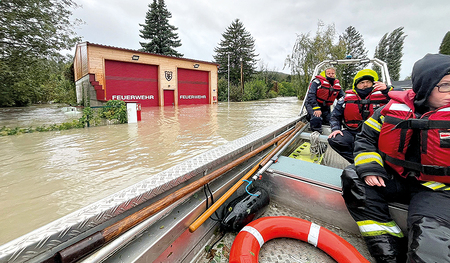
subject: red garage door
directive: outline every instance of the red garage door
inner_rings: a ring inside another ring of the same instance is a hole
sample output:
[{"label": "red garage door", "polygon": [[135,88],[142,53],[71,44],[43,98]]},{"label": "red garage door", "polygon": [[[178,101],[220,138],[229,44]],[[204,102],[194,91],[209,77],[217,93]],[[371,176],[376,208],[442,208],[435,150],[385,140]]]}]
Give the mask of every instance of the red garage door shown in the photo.
[{"label": "red garage door", "polygon": [[184,69],[178,69],[178,105],[197,104],[209,104],[209,72],[205,71],[192,70]]},{"label": "red garage door", "polygon": [[131,101],[141,103],[141,106],[145,107],[152,106],[158,106],[158,87],[157,66],[125,62],[106,60],[105,63],[106,91],[106,96],[107,100],[116,100]]}]

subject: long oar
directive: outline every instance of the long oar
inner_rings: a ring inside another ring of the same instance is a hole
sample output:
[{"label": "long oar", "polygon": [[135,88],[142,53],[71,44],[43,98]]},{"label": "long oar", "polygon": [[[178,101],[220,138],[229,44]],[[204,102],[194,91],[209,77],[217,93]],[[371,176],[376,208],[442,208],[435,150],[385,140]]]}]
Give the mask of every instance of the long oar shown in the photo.
[{"label": "long oar", "polygon": [[300,125],[284,140],[256,165],[248,172],[234,185],[212,205],[198,218],[189,226],[189,232],[193,232],[209,218],[228,198],[243,184],[244,180],[248,179],[261,167],[265,166],[268,161],[281,149],[282,149],[287,142],[306,124],[300,122]]},{"label": "long oar", "polygon": [[56,262],[69,263],[74,262],[83,257],[92,251],[102,246],[143,221],[149,217],[169,206],[180,199],[197,190],[204,185],[208,183],[242,163],[251,158],[292,133],[295,130],[291,130],[273,139],[267,143],[248,153],[220,168],[190,184],[159,200],[110,226],[87,237],[72,245],[56,253],[53,259]]},{"label": "long oar", "polygon": [[287,147],[292,144],[293,141],[300,137],[304,129],[308,127],[305,123],[300,127],[299,128],[300,132],[296,132],[291,134],[290,135],[283,143],[279,145],[280,150],[277,151],[273,153],[271,158],[252,178],[252,180],[255,180],[259,178],[259,176],[263,174],[273,163],[277,161],[280,154],[285,151]]}]

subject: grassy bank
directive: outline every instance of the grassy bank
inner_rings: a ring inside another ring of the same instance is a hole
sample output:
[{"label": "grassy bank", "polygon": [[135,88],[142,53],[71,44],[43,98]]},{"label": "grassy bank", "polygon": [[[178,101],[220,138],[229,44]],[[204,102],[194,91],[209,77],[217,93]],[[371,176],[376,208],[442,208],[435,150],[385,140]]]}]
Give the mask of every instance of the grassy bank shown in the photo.
[{"label": "grassy bank", "polygon": [[16,127],[12,128],[8,127],[4,127],[0,128],[0,136],[19,135],[19,134],[39,132],[56,131],[66,130],[76,128],[83,128],[87,127],[103,125],[106,123],[116,123],[118,124],[127,123],[127,113],[126,104],[124,101],[112,100],[107,102],[105,106],[97,108],[93,108],[87,107],[83,108],[83,113],[81,117],[77,120],[73,120],[72,122],[68,122],[59,124],[44,125],[35,127]]}]

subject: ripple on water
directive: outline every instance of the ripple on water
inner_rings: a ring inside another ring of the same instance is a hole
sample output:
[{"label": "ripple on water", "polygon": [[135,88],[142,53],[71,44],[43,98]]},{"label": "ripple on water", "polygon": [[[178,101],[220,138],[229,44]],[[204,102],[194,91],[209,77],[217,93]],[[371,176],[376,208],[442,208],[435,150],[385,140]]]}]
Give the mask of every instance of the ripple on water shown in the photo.
[{"label": "ripple on water", "polygon": [[[160,108],[142,108],[142,121],[136,124],[115,125],[63,131],[46,132],[0,137],[1,152],[0,157],[0,204],[3,213],[0,219],[0,245],[74,211],[145,179],[150,178],[161,171],[213,148],[284,120],[298,115],[302,103],[295,98],[277,98],[273,99],[253,102]],[[12,109],[0,109],[0,127],[10,125],[14,127],[66,121],[67,117],[56,105],[41,105],[28,108]]]}]

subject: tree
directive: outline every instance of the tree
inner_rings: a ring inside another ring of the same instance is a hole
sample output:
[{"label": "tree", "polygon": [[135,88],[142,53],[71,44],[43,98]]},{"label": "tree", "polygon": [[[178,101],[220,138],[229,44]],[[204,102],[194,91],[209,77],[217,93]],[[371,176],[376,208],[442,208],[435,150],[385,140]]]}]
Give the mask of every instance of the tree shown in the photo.
[{"label": "tree", "polygon": [[334,24],[325,27],[320,20],[318,23],[318,27],[315,38],[311,38],[309,33],[297,35],[297,39],[293,48],[292,54],[288,56],[285,62],[285,66],[289,66],[294,77],[293,81],[298,87],[298,97],[303,98],[310,82],[313,76],[312,76],[315,66],[322,61],[327,60],[341,59],[345,57],[345,45],[341,40],[337,44],[333,44],[336,37]]},{"label": "tree", "polygon": [[214,48],[215,55],[213,56],[216,63],[220,65],[219,72],[218,70],[219,77],[228,78],[228,54],[230,59],[230,64],[229,68],[230,72],[230,82],[235,85],[239,85],[241,81],[241,58],[242,60],[242,68],[244,81],[250,80],[256,69],[257,57],[258,56],[255,52],[255,40],[245,28],[242,22],[237,18],[226,30],[222,35],[223,39],[220,41],[219,46]]},{"label": "tree", "polygon": [[[403,27],[399,27],[391,32],[390,34],[387,33],[383,36],[375,50],[374,57],[384,61],[387,65],[391,79],[397,82],[400,78],[400,73],[403,54],[403,50],[404,40],[407,35],[404,36]],[[374,65],[374,70],[379,71]]]},{"label": "tree", "polygon": [[439,53],[442,54],[450,55],[450,31],[448,31],[444,37],[442,41],[439,49]]},{"label": "tree", "polygon": [[[290,82],[290,75],[288,74],[283,73],[279,72],[274,68],[269,70],[267,63],[266,65],[261,59],[259,62],[259,68],[255,74],[253,76],[254,79],[261,80],[265,82],[267,87],[267,90],[275,92],[274,94],[277,94],[279,90],[279,85],[283,82]],[[296,91],[293,95],[279,94],[282,96],[296,96]]]},{"label": "tree", "polygon": [[[364,41],[361,34],[352,26],[349,26],[339,38],[345,44],[346,55],[350,55],[352,59],[358,59],[367,58],[367,51],[364,45]],[[347,89],[351,88],[354,77],[359,70],[363,69],[367,65],[361,64],[349,64],[347,65],[340,65],[339,68],[341,73],[338,77],[343,88]]]},{"label": "tree", "polygon": [[178,57],[182,57],[184,55],[173,49],[181,46],[181,40],[178,39],[178,34],[174,32],[179,28],[169,24],[169,20],[172,16],[170,12],[167,9],[164,0],[153,0],[152,4],[149,5],[149,9],[146,14],[145,24],[138,24],[144,28],[140,32],[140,37],[150,42],[140,42],[143,51],[158,54]]},{"label": "tree", "polygon": [[283,96],[296,96],[297,94],[297,93],[293,86],[291,82],[287,82],[285,81],[278,84],[278,95]]},{"label": "tree", "polygon": [[1,0],[0,5],[0,106],[22,106],[39,101],[42,96],[41,90],[48,80],[48,76],[53,73],[59,66],[59,62],[65,59],[58,52],[72,48],[79,39],[73,31],[74,26],[79,20],[74,23],[69,19],[72,14],[71,9],[78,6],[71,0],[31,0],[27,1],[13,0]]}]

